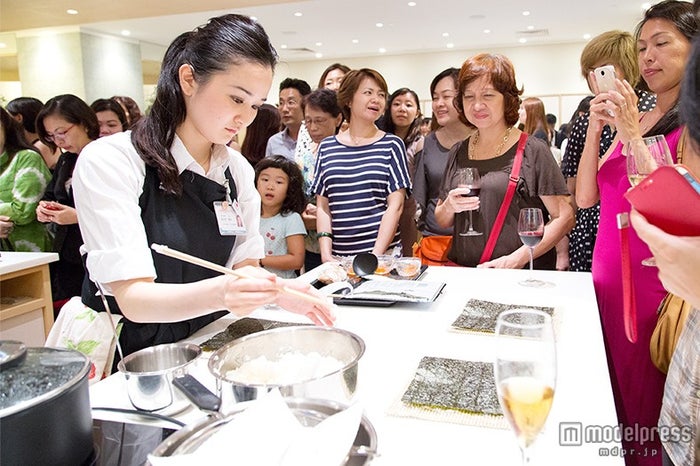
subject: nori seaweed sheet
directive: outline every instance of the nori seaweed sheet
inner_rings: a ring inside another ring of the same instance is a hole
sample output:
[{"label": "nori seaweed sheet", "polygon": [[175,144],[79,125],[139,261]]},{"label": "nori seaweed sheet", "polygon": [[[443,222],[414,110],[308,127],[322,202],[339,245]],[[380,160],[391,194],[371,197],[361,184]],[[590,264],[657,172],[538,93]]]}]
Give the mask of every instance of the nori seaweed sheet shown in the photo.
[{"label": "nori seaweed sheet", "polygon": [[488,333],[495,333],[496,321],[499,314],[504,311],[508,310],[521,308],[541,310],[553,317],[554,307],[531,306],[499,303],[475,299],[470,299],[466,304],[462,312],[452,324],[452,328]]},{"label": "nori seaweed sheet", "polygon": [[209,339],[199,345],[203,351],[214,351],[222,347],[226,344],[238,338],[261,331],[275,328],[291,326],[309,325],[311,324],[293,323],[245,317],[235,321],[231,324],[223,331],[213,336]]},{"label": "nori seaweed sheet", "polygon": [[434,408],[454,410],[471,414],[482,414],[499,416],[503,415],[497,396],[493,367],[492,363],[477,362],[435,357],[423,357],[419,365],[413,380],[402,397],[402,402],[413,405]]}]

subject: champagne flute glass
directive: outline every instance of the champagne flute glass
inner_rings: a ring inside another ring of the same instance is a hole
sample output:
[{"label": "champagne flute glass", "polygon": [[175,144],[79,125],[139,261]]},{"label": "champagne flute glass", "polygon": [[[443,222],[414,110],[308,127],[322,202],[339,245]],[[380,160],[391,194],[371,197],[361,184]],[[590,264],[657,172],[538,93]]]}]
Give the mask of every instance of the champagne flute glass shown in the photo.
[{"label": "champagne flute glass", "polygon": [[[461,188],[468,188],[468,193],[461,195],[464,197],[478,197],[481,189],[481,180],[477,168],[471,167],[467,167],[465,168],[461,168],[456,171],[455,179],[456,187]],[[467,230],[458,234],[461,236],[477,236],[484,234],[473,229],[473,218],[472,210],[468,210],[469,221]]]},{"label": "champagne flute glass", "polygon": [[542,211],[538,208],[525,208],[520,210],[518,224],[518,233],[523,244],[529,248],[530,264],[530,277],[518,283],[521,285],[531,287],[540,287],[553,286],[552,283],[536,279],[532,277],[533,273],[533,253],[534,249],[542,240],[544,233],[544,223]]},{"label": "champagne flute glass", "polygon": [[516,436],[522,455],[524,465],[529,463],[529,448],[535,441],[546,421],[552,404],[556,381],[556,353],[551,316],[545,312],[533,309],[515,309],[501,312],[497,318],[495,334],[498,341],[494,372],[498,398],[506,419]]},{"label": "champagne flute glass", "polygon": [[[628,150],[626,163],[627,169],[627,174],[629,181],[632,186],[636,186],[647,176],[659,167],[673,165],[671,153],[664,135],[656,135],[630,141],[627,146]],[[656,266],[655,258],[651,257],[642,260],[642,264],[646,266]]]}]

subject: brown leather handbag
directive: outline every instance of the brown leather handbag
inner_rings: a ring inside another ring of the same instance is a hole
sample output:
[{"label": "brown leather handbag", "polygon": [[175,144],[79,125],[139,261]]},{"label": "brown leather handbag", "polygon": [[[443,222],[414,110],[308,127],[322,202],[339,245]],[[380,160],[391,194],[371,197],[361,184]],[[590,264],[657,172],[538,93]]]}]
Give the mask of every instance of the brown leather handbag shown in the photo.
[{"label": "brown leather handbag", "polygon": [[650,353],[652,361],[657,368],[662,372],[667,373],[673,354],[675,347],[685,323],[687,317],[691,309],[691,305],[678,296],[668,293],[659,306],[658,313],[657,323],[650,339]]}]

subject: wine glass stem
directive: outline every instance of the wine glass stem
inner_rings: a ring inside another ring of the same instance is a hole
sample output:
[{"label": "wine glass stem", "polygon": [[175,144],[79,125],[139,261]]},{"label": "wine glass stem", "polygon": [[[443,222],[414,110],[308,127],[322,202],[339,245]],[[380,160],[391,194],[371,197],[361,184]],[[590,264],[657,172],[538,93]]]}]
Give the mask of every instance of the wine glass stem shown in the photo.
[{"label": "wine glass stem", "polygon": [[529,450],[527,447],[523,447],[522,449],[521,447],[522,458],[522,462],[523,466],[526,466],[530,464],[530,459]]},{"label": "wine glass stem", "polygon": [[472,212],[473,211],[469,210],[469,220],[468,231],[470,232],[474,232],[473,227]]},{"label": "wine glass stem", "polygon": [[533,275],[533,248],[531,247],[528,248],[529,252],[529,257],[530,273],[531,278]]}]

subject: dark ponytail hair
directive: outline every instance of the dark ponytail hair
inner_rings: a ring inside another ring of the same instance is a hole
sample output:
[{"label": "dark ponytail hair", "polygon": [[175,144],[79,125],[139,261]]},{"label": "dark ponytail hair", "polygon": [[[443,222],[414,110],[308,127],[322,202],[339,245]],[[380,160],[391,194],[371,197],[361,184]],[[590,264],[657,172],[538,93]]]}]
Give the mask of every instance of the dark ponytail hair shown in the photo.
[{"label": "dark ponytail hair", "polygon": [[137,151],[146,164],[157,169],[160,181],[166,192],[180,196],[182,188],[176,163],[170,151],[175,137],[176,128],[186,119],[186,107],[179,81],[179,69],[184,64],[188,64],[192,67],[195,78],[200,85],[205,84],[212,75],[225,71],[229,66],[249,62],[265,65],[273,69],[277,62],[278,56],[262,26],[247,16],[229,14],[210,19],[207,24],[192,31],[181,34],[171,44],[165,54],[157,86],[155,99],[148,115],[132,131],[132,141]]}]

